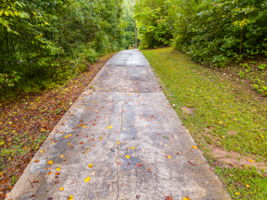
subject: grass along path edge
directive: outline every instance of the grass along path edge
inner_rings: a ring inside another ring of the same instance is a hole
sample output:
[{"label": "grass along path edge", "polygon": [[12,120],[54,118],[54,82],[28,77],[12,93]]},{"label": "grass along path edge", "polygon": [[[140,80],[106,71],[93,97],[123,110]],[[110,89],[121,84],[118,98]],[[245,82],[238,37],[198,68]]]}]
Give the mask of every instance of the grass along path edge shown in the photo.
[{"label": "grass along path edge", "polygon": [[190,132],[212,166],[217,174],[225,184],[230,194],[233,199],[249,199],[262,200],[266,198],[267,190],[266,168],[267,150],[267,139],[266,135],[267,125],[266,121],[267,103],[266,98],[262,98],[236,82],[230,80],[221,73],[192,62],[189,57],[171,48],[162,48],[153,50],[144,50],[142,51],[148,60],[163,86],[165,92],[170,102],[183,122]]}]

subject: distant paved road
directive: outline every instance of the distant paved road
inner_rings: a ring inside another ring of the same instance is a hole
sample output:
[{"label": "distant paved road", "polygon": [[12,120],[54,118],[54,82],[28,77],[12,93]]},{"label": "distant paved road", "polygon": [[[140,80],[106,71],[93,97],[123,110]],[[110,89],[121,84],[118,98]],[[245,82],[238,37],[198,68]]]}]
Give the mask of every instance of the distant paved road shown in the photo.
[{"label": "distant paved road", "polygon": [[229,198],[222,185],[211,170],[191,137],[184,127],[164,95],[145,57],[137,50],[130,50],[120,52],[110,59],[94,80],[59,123],[30,163],[10,194],[6,199],[21,200],[105,200],[164,200],[169,196],[176,200],[180,200],[187,196],[193,200],[225,200]]}]

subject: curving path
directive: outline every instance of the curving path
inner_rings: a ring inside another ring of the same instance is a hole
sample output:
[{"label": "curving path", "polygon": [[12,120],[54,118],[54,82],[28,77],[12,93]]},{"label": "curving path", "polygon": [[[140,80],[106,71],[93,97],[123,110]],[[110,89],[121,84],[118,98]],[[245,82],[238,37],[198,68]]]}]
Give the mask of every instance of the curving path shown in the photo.
[{"label": "curving path", "polygon": [[145,57],[137,50],[129,50],[120,52],[110,59],[94,80],[62,119],[29,164],[24,173],[6,199],[21,200],[131,200],[139,199],[148,200],[162,200],[167,199],[180,200],[187,197],[193,200],[225,200],[229,198],[222,185],[212,171],[188,132],[182,125],[175,112],[169,104],[158,83]]}]

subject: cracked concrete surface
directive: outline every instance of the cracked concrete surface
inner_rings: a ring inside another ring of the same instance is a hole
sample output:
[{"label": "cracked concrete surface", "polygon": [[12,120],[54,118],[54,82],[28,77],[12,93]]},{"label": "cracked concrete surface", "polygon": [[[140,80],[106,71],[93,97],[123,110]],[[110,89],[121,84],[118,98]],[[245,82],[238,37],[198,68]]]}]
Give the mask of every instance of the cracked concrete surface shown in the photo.
[{"label": "cracked concrete surface", "polygon": [[[155,200],[163,200],[170,195],[175,200],[179,200],[184,197],[188,197],[193,200],[225,200],[229,198],[222,185],[209,166],[199,150],[191,147],[195,145],[193,140],[169,104],[158,83],[145,57],[137,50],[128,50],[119,53],[109,60],[93,81],[58,124],[29,164],[11,192],[6,199],[21,200],[67,200],[71,194],[75,200],[132,200],[136,199]],[[83,182],[86,177],[91,177],[90,182]],[[47,161],[53,161],[52,165],[48,165]],[[89,163],[93,164],[92,168],[87,167]]]}]

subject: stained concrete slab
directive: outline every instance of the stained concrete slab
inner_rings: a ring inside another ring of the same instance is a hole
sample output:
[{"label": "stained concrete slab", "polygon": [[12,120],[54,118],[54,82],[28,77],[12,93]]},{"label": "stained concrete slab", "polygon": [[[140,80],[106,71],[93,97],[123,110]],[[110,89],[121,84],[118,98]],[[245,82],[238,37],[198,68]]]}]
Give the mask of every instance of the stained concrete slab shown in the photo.
[{"label": "stained concrete slab", "polygon": [[[118,53],[108,62],[76,102],[58,124],[29,164],[11,192],[6,199],[21,200],[67,200],[71,194],[75,200],[132,200],[136,199],[155,200],[164,200],[166,196],[171,196],[174,200],[188,197],[194,200],[223,200],[230,199],[219,180],[212,171],[199,150],[191,147],[196,145],[187,130],[183,127],[181,122],[163,94],[149,65],[143,54],[135,49]],[[87,177],[91,177],[89,182],[83,182]],[[92,168],[87,167],[89,163],[93,164]]]}]

